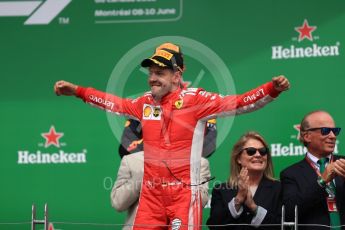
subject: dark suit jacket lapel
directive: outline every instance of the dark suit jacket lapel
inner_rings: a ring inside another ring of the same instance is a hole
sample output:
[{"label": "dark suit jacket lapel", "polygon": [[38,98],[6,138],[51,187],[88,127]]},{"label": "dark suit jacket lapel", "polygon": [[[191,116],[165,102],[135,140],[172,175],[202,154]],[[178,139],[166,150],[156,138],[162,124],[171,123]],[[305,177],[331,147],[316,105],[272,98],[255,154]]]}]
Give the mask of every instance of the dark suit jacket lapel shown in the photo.
[{"label": "dark suit jacket lapel", "polygon": [[313,167],[309,164],[307,160],[304,158],[299,165],[302,169],[301,177],[303,177],[305,179],[306,183],[310,183],[309,184],[313,183],[317,180],[318,176],[318,175],[315,171]]},{"label": "dark suit jacket lapel", "polygon": [[[237,189],[221,189],[222,196],[225,201],[226,205],[227,204],[237,195]],[[230,185],[227,185],[228,188],[230,188]]]}]

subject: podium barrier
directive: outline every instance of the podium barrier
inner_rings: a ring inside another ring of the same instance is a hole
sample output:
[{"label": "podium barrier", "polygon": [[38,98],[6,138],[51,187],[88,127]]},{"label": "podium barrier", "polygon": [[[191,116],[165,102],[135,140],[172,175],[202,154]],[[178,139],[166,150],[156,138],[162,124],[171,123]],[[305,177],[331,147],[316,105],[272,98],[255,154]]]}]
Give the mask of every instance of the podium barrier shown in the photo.
[{"label": "podium barrier", "polygon": [[44,224],[44,230],[48,230],[48,224],[49,226],[48,217],[48,204],[46,203],[44,207],[44,220],[37,220],[36,217],[36,207],[34,203],[32,206],[32,217],[31,226],[31,230],[36,230],[36,225],[39,225]]},{"label": "podium barrier", "polygon": [[286,222],[285,219],[285,207],[283,204],[282,209],[281,226],[281,230],[284,230],[284,227],[287,226],[294,226],[294,230],[298,230],[298,208],[296,204],[295,209],[295,218],[294,222]]}]

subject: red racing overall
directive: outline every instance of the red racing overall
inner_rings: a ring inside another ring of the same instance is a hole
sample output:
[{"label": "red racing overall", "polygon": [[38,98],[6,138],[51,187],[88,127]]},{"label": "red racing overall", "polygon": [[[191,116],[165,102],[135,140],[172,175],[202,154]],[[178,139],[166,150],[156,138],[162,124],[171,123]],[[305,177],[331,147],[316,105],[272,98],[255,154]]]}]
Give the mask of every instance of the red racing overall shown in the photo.
[{"label": "red racing overall", "polygon": [[[222,96],[218,94],[210,93],[198,88],[179,89],[164,96],[158,104],[154,101],[150,92],[136,99],[125,99],[90,88],[77,87],[77,96],[81,98],[86,102],[106,110],[130,117],[138,120],[142,123],[144,144],[144,173],[140,196],[139,205],[136,215],[133,229],[168,229],[177,230],[188,229],[199,230],[202,223],[202,210],[198,185],[200,181],[200,161],[203,143],[205,122],[209,119],[221,116],[227,116],[245,113],[261,108],[278,96],[279,92],[274,89],[272,81],[241,95]],[[170,227],[163,227],[170,224]]]}]

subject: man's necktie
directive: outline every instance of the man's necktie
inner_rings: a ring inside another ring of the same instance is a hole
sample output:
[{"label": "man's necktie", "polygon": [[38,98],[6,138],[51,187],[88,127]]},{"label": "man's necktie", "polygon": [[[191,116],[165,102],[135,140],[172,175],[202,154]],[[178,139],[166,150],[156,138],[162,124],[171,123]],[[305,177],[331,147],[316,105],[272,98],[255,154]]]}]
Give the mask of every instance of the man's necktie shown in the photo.
[{"label": "man's necktie", "polygon": [[[340,217],[339,212],[329,212],[331,222],[331,226],[339,226],[341,225],[340,221]],[[326,166],[326,163],[328,163],[328,158],[322,158],[318,160],[318,163],[320,167],[320,171],[321,175],[325,170]],[[329,186],[333,193],[336,194],[336,191],[335,186],[333,181],[332,179]],[[339,227],[333,227],[330,229],[335,230],[341,230],[341,228]]]}]

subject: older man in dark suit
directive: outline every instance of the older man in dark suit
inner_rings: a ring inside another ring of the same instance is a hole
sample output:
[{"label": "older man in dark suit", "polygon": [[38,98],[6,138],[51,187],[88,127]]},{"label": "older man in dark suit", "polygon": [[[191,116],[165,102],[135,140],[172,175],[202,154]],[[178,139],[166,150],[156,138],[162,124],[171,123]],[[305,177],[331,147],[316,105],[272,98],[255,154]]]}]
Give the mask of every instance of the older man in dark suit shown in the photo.
[{"label": "older man in dark suit", "polygon": [[[335,126],[335,122],[330,114],[324,111],[315,111],[306,115],[302,121],[300,129],[301,131],[300,139],[307,149],[306,157],[301,161],[285,169],[281,174],[283,204],[286,208],[287,219],[293,220],[294,216],[294,206],[298,205],[298,211],[299,229],[321,230],[332,229],[345,229],[345,161],[344,157],[333,155],[337,137],[341,129]],[[342,223],[343,227],[339,227]]]}]

